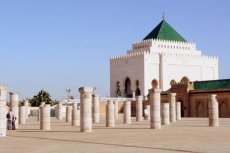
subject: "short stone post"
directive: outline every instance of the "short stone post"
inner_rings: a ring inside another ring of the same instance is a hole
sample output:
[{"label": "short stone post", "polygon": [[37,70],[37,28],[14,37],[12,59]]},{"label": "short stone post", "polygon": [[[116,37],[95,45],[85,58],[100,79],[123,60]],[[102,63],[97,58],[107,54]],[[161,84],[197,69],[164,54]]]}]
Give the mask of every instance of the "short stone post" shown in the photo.
[{"label": "short stone post", "polygon": [[208,106],[209,112],[208,110],[209,114],[209,126],[214,127],[220,126],[219,125],[219,116],[218,103],[216,99],[216,94],[213,94],[209,96],[208,102]]},{"label": "short stone post", "polygon": [[146,105],[145,107],[146,107],[144,111],[145,118],[146,120],[150,120],[150,105]]},{"label": "short stone post", "polygon": [[29,102],[27,98],[24,102],[25,110],[25,119],[28,119],[29,113],[29,109],[28,102]]},{"label": "short stone post", "polygon": [[15,124],[15,129],[19,128],[18,127],[18,124],[19,120],[18,122],[19,118],[19,109],[18,105],[19,101],[19,93],[15,92],[14,93],[12,92],[8,93],[10,94],[10,108],[13,112],[15,117],[16,117]]},{"label": "short stone post", "polygon": [[161,129],[161,125],[160,108],[161,110],[160,105],[160,97],[161,89],[151,89],[149,90],[150,96],[150,128],[153,129]]},{"label": "short stone post", "polygon": [[71,123],[72,119],[72,106],[66,106],[66,122],[67,122]]},{"label": "short stone post", "polygon": [[108,100],[108,104],[106,106],[106,127],[115,127],[115,120],[114,109],[114,105],[112,100]]},{"label": "short stone post", "polygon": [[77,103],[73,103],[72,118],[72,126],[80,126],[80,104]]},{"label": "short stone post", "polygon": [[62,107],[63,109],[62,102],[58,102],[57,107],[57,118],[58,120],[62,120],[63,118]]},{"label": "short stone post", "polygon": [[118,100],[114,100],[114,111],[115,119],[118,119],[118,110],[119,112],[118,107]]},{"label": "short stone post", "polygon": [[93,123],[99,123],[100,121],[100,100],[98,95],[93,95],[93,111],[92,109],[93,113]]},{"label": "short stone post", "polygon": [[125,101],[124,104],[124,124],[131,124],[131,102],[129,101]]},{"label": "short stone post", "polygon": [[181,102],[177,102],[176,105],[176,120],[181,120]]},{"label": "short stone post", "polygon": [[46,105],[40,106],[41,110],[40,108],[41,112],[39,113],[41,114],[40,123],[40,129],[43,130],[50,130],[50,105],[48,104],[44,104]]},{"label": "short stone post", "polygon": [[143,96],[137,96],[136,99],[136,121],[142,121],[143,119]]},{"label": "short stone post", "polygon": [[45,104],[45,102],[42,102],[39,107],[38,112],[37,121],[40,121],[41,123],[41,110],[42,108]]},{"label": "short stone post", "polygon": [[19,109],[19,124],[25,124],[26,122],[26,111],[25,106],[20,106]]},{"label": "short stone post", "polygon": [[93,88],[91,87],[81,87],[80,89],[79,87],[80,97],[80,112],[81,116],[80,121],[80,131],[83,132],[92,132],[92,98]]},{"label": "short stone post", "polygon": [[135,101],[135,96],[136,98],[135,94],[136,95],[135,91],[132,91],[132,100]]},{"label": "short stone post", "polygon": [[169,112],[169,103],[161,103],[161,121],[162,125],[170,125],[170,120],[169,115],[170,117]]},{"label": "short stone post", "polygon": [[0,137],[5,137],[6,135],[6,129],[7,125],[6,121],[7,123],[6,116],[7,112],[6,101],[7,94],[6,91],[7,93],[6,89],[7,90],[6,86],[0,84]]},{"label": "short stone post", "polygon": [[169,93],[168,96],[169,101],[170,113],[170,122],[176,122],[176,97],[175,99],[176,93]]}]

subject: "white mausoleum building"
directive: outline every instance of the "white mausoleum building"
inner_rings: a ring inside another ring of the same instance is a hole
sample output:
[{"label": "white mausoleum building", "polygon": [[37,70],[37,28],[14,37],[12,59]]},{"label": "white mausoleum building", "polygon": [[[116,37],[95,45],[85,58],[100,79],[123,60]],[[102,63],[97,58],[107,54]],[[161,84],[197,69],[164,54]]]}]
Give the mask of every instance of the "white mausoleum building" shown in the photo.
[{"label": "white mausoleum building", "polygon": [[148,95],[148,90],[154,86],[158,85],[159,88],[166,90],[170,88],[170,82],[173,81],[179,82],[183,77],[187,77],[191,81],[214,80],[218,79],[218,57],[203,55],[201,51],[197,49],[196,44],[191,42],[188,42],[179,34],[163,19],[143,40],[136,42],[132,43],[132,49],[128,50],[126,54],[113,57],[110,60],[110,96],[113,97],[119,96],[126,97],[132,97],[133,94],[138,95]]}]

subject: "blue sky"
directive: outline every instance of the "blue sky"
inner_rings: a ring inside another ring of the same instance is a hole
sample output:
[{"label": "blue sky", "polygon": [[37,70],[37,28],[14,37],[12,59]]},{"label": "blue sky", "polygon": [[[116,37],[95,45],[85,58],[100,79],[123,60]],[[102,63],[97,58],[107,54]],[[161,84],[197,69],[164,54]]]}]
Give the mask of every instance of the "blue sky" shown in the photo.
[{"label": "blue sky", "polygon": [[230,78],[230,73],[229,69],[230,65],[230,38],[230,1],[226,0],[219,1],[215,0],[195,0],[191,1],[173,0],[163,0],[159,1],[147,0],[142,1],[134,0],[118,0],[114,1],[102,0],[95,1],[85,0],[41,0],[37,1],[25,0],[17,0],[3,1],[0,1],[0,66],[1,64],[0,82],[8,85],[9,91],[19,91],[21,95],[21,99],[35,95],[40,89],[44,89],[51,93],[53,99],[61,99],[66,98],[65,88],[71,88],[73,96],[78,96],[78,88],[81,86],[96,86],[99,94],[104,96],[109,95],[109,57],[123,53],[131,48],[131,42],[143,39],[162,19],[162,12],[165,12],[166,21],[178,31],[188,41],[196,42],[198,48],[205,54],[219,56],[219,79]]}]

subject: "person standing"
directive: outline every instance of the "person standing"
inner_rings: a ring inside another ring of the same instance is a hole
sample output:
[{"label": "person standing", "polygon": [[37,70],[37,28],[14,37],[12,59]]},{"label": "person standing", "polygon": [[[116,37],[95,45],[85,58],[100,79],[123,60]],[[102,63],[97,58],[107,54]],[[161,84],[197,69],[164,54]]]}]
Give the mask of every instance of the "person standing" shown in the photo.
[{"label": "person standing", "polygon": [[12,110],[11,110],[7,113],[6,118],[7,116],[7,128],[8,130],[12,130],[12,124],[14,116],[14,114]]}]

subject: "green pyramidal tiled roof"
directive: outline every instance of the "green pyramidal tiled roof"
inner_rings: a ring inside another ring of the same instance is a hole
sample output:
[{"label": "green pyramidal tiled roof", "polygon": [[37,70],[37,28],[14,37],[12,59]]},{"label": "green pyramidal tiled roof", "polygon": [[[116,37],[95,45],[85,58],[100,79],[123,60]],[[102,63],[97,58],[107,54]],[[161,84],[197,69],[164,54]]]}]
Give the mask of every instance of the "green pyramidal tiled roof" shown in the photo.
[{"label": "green pyramidal tiled roof", "polygon": [[224,80],[219,80],[203,81],[195,81],[194,84],[194,89],[208,89],[223,88],[230,88],[230,79],[222,79]]},{"label": "green pyramidal tiled roof", "polygon": [[147,36],[142,40],[152,39],[156,39],[169,40],[178,41],[182,41],[186,42],[186,40],[178,33],[163,19]]}]

